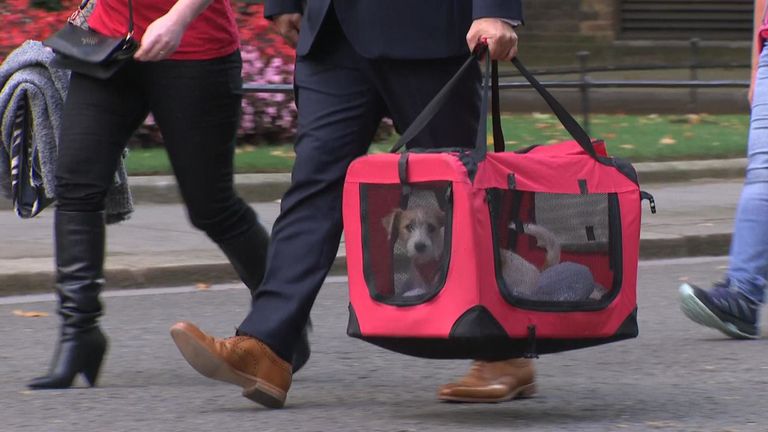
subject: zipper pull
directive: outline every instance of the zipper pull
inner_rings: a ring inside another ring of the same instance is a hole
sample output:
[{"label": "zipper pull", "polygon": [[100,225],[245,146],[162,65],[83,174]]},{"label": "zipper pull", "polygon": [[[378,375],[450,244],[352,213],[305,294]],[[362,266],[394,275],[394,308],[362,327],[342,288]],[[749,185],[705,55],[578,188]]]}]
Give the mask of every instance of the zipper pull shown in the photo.
[{"label": "zipper pull", "polygon": [[650,193],[641,190],[640,193],[641,201],[644,200],[648,200],[650,204],[651,213],[656,215],[656,206],[654,198]]}]

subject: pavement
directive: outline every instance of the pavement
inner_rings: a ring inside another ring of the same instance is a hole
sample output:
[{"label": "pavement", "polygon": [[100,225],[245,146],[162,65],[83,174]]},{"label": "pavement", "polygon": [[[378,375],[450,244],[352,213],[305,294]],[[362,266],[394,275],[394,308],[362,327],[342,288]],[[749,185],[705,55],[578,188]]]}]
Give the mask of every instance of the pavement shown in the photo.
[{"label": "pavement", "polygon": [[[453,404],[437,402],[435,395],[438,386],[465,373],[469,361],[428,360],[400,355],[346,336],[348,289],[345,277],[330,277],[313,306],[312,356],[306,367],[294,376],[285,410],[266,410],[241,396],[241,388],[204,378],[185,363],[167,332],[174,321],[190,320],[217,337],[229,336],[249,309],[248,292],[241,284],[215,285],[206,290],[184,287],[107,291],[102,297],[107,312],[99,321],[111,344],[96,388],[86,388],[80,376],[72,390],[27,391],[26,381],[45,372],[56,342],[59,319],[53,294],[0,298],[0,326],[3,330],[0,363],[0,430],[4,432],[189,432],[296,431],[319,432],[565,432],[765,432],[768,395],[768,368],[765,358],[768,340],[738,341],[692,323],[679,310],[677,288],[681,280],[706,281],[718,277],[726,260],[719,257],[640,261],[637,287],[640,337],[606,345],[543,356],[536,360],[538,394],[533,398],[498,404]],[[768,322],[762,323],[762,334],[768,337]],[[43,316],[25,318],[24,312]]]},{"label": "pavement", "polygon": [[[206,236],[189,225],[172,176],[154,176],[129,178],[137,210],[129,221],[108,227],[106,267],[107,289],[116,289],[167,286],[200,286],[235,281],[237,277],[222,253]],[[641,259],[727,255],[732,228],[732,220],[740,192],[746,159],[652,163],[635,163],[642,189],[654,194],[658,212],[651,215],[647,201],[643,203],[641,242]],[[0,252],[0,296],[50,292],[53,277],[52,236],[52,209],[47,209],[33,219],[22,220],[13,213],[7,201],[0,200],[0,230],[2,241]],[[244,174],[235,176],[238,191],[258,212],[263,223],[271,227],[279,213],[279,198],[288,186],[290,174]],[[342,241],[331,274],[342,275],[345,271],[345,248]]]}]

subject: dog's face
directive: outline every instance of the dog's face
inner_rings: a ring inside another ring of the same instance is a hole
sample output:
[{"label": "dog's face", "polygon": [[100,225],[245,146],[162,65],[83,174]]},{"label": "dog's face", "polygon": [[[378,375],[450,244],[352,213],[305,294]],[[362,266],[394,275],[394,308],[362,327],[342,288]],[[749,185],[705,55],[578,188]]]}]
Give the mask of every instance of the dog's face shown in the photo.
[{"label": "dog's face", "polygon": [[409,258],[418,263],[422,263],[436,260],[440,258],[443,251],[443,246],[445,215],[440,209],[428,207],[416,207],[405,210],[396,209],[385,217],[382,221],[389,234],[389,239],[394,240],[403,245]]}]

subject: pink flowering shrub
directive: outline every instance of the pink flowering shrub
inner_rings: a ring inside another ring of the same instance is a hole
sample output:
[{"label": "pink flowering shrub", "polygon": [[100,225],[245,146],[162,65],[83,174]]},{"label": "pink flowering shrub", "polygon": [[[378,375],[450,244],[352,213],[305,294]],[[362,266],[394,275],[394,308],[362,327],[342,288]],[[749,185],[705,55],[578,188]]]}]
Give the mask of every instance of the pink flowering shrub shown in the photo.
[{"label": "pink flowering shrub", "polygon": [[[263,16],[263,5],[250,0],[238,0],[233,3],[240,33],[244,83],[277,84],[292,84],[295,53],[282,39]],[[0,22],[2,26],[0,33],[0,62],[13,49],[28,39],[42,40],[63,26],[67,18],[80,2],[80,0],[62,0],[58,3],[52,0],[0,0]],[[291,142],[295,136],[297,115],[292,93],[263,93],[249,92],[244,95],[238,137],[238,144],[282,143]],[[160,145],[162,141],[161,133],[150,115],[131,140],[130,146],[147,147]],[[391,123],[384,122],[379,129],[376,139],[384,139],[392,133]],[[46,6],[49,10],[32,7],[39,5]]]},{"label": "pink flowering shrub", "polygon": [[[244,95],[242,106],[241,124],[238,132],[239,142],[254,144],[261,142],[289,142],[293,140],[295,133],[297,114],[292,93],[267,93],[249,92]],[[293,80],[293,60],[280,56],[268,56],[261,50],[252,46],[243,46],[241,50],[243,61],[243,78],[245,83],[264,84],[291,84]]]}]

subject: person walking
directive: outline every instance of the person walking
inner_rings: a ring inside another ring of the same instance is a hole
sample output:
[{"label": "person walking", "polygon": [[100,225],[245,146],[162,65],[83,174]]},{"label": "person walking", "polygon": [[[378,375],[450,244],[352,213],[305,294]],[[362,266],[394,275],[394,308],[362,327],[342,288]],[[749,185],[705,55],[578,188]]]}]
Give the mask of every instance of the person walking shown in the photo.
[{"label": "person walking", "polygon": [[[271,409],[283,407],[292,381],[291,364],[295,346],[317,294],[335,258],[342,231],[341,201],[344,176],[351,161],[367,152],[381,118],[388,115],[401,134],[458,69],[478,43],[486,41],[492,59],[509,60],[517,54],[517,38],[513,27],[522,21],[521,0],[308,0],[267,0],[264,12],[288,42],[296,46],[295,89],[299,119],[291,186],[281,202],[281,212],[273,229],[265,278],[253,299],[251,309],[232,338],[216,339],[185,320],[171,327],[172,338],[189,364],[204,376],[243,387],[242,395]],[[481,71],[476,63],[445,105],[451,108],[440,111],[429,126],[409,144],[409,148],[439,148],[451,143],[474,143],[479,120]],[[482,379],[469,384],[480,393],[506,386],[505,398],[534,379],[531,361],[515,361],[477,364],[483,369]]]},{"label": "person walking", "polygon": [[734,219],[734,227],[729,256],[729,266],[722,280],[713,284],[713,288],[706,290],[692,284],[685,283],[680,286],[681,309],[688,318],[699,324],[716,329],[733,338],[740,339],[754,339],[760,337],[759,317],[760,306],[765,302],[766,280],[768,276],[768,224],[765,219],[768,214],[768,52],[765,48],[768,37],[768,18],[766,14],[766,0],[756,0],[754,4],[755,30],[753,41],[752,74],[749,96],[752,109],[748,142],[746,176]]},{"label": "person walking", "polygon": [[[151,112],[159,127],[192,225],[206,233],[221,248],[252,293],[259,286],[263,277],[269,236],[252,209],[236,193],[233,186],[233,156],[242,95],[241,64],[238,32],[230,0],[132,0],[134,36],[141,44],[133,59],[108,79],[98,79],[72,72],[63,112],[56,171],[54,228],[56,269],[55,288],[58,295],[58,312],[62,320],[59,337],[49,372],[27,384],[32,389],[68,388],[77,374],[82,374],[89,385],[94,386],[107,350],[108,341],[98,323],[103,310],[99,297],[104,285],[103,265],[105,254],[105,195],[113,180],[118,162],[130,136]],[[131,11],[127,0],[99,0],[88,20],[90,29],[108,36],[124,36]],[[296,370],[304,364],[309,354],[305,335],[297,337],[299,358],[293,360]]]}]

